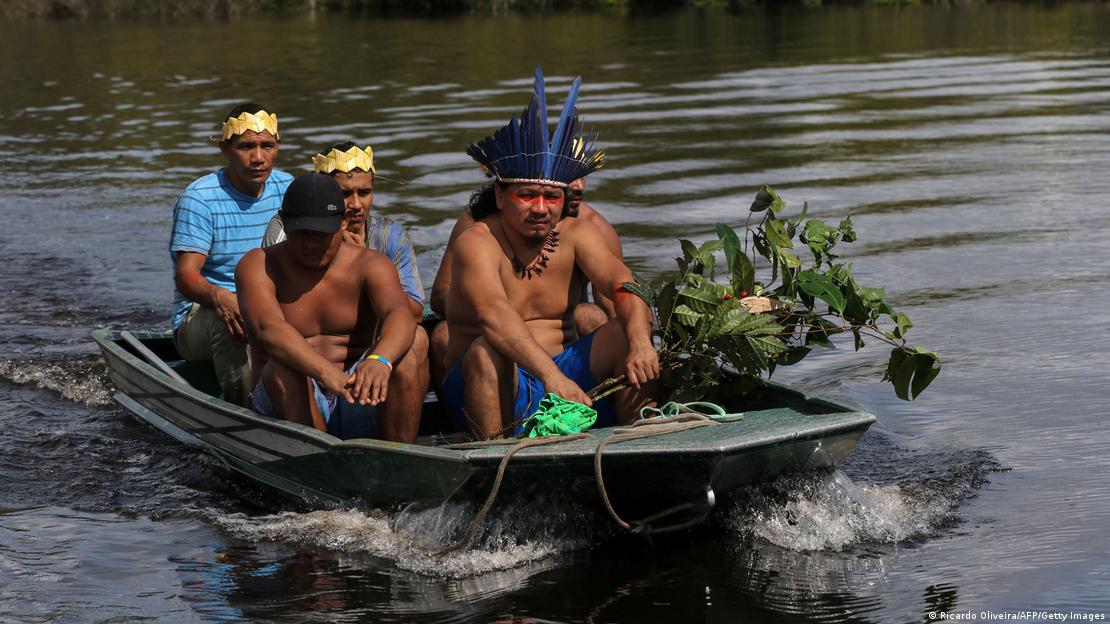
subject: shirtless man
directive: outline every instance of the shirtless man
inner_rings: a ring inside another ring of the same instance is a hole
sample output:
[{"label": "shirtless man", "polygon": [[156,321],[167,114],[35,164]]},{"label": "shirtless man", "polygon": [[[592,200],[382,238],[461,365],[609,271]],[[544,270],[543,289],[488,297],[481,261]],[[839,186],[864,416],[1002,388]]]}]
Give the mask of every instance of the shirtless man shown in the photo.
[{"label": "shirtless man", "polygon": [[[446,299],[452,282],[452,262],[455,241],[461,233],[473,226],[476,221],[473,215],[477,204],[492,205],[494,188],[489,185],[474,193],[463,213],[457,221],[449,237],[433,286],[430,298],[431,308],[441,316],[445,315]],[[567,185],[564,217],[574,217],[597,228],[609,250],[623,262],[623,252],[617,232],[604,217],[583,200],[586,181],[584,176]],[[574,307],[574,322],[577,334],[583,336],[592,333],[609,321],[616,319],[616,312],[612,301],[604,296],[595,286],[592,290],[594,304],[587,301],[584,282],[581,292],[575,299],[580,302]],[[432,380],[438,384],[447,372],[446,354],[449,342],[449,329],[447,323],[439,323],[435,328],[431,337]]]},{"label": "shirtless man", "polygon": [[[542,74],[537,70],[533,99],[517,123],[469,147],[467,152],[495,179],[486,195],[493,200],[474,204],[475,224],[457,236],[452,257],[452,280],[445,305],[450,336],[446,360],[454,363],[443,384],[443,397],[456,422],[478,438],[491,438],[513,431],[549,391],[571,401],[594,405],[585,391],[607,378],[626,373],[633,386],[611,398],[598,402],[598,427],[634,420],[639,407],[652,402],[659,374],[658,356],[651,342],[651,310],[637,297],[623,290],[620,283],[633,280],[631,273],[609,248],[597,227],[577,219],[563,220],[566,185],[600,167],[604,155],[582,139],[574,106],[579,81],[575,80],[553,139],[548,141],[546,107],[542,94]],[[617,318],[586,337],[577,338],[573,320],[574,309],[587,279],[615,303]],[[516,145],[538,145],[546,151],[539,154],[518,154]],[[518,132],[519,142],[504,139]]]},{"label": "shirtless man", "polygon": [[[361,148],[350,140],[332,146],[312,158],[315,172],[332,176],[342,189],[344,210],[340,231],[344,241],[381,252],[392,261],[399,276],[411,310],[418,323],[423,318],[424,294],[412,242],[402,225],[372,209],[376,170],[372,147]],[[389,382],[389,399],[380,407],[383,438],[412,444],[417,437],[425,396],[429,386],[428,335],[424,328],[417,324],[412,345],[408,352],[395,366]],[[271,218],[261,245],[265,247],[287,240],[280,213]],[[252,344],[252,361],[265,363],[266,355]],[[258,364],[252,372],[259,373],[263,364]]]},{"label": "shirtless man", "polygon": [[[342,192],[334,178],[313,172],[296,178],[286,191],[281,210],[288,240],[271,247],[249,251],[237,267],[236,280],[245,326],[251,341],[260,343],[270,357],[253,392],[250,406],[259,412],[310,426],[342,438],[373,437],[378,429],[376,407],[387,399],[393,363],[403,358],[412,343],[416,323],[393,264],[381,253],[344,241],[340,226],[344,213]],[[381,320],[380,338],[373,343],[373,332]]]},{"label": "shirtless man", "polygon": [[[477,202],[492,202],[493,187],[484,187],[473,194],[447,239],[447,245],[432,287],[431,306],[434,311],[442,316],[446,311],[447,291],[451,291],[451,260],[455,250],[455,239],[475,223],[473,208]],[[590,205],[582,200],[586,189],[586,178],[581,178],[567,184],[564,217],[573,217],[593,225],[601,233],[606,246],[624,263],[624,251],[620,246],[620,237],[610,223]],[[594,288],[594,303],[587,303],[585,289],[583,289],[581,302],[574,308],[574,323],[579,335],[592,333],[606,323],[617,318],[613,303]],[[432,340],[432,351],[445,352],[447,341],[447,325],[437,325]]]}]

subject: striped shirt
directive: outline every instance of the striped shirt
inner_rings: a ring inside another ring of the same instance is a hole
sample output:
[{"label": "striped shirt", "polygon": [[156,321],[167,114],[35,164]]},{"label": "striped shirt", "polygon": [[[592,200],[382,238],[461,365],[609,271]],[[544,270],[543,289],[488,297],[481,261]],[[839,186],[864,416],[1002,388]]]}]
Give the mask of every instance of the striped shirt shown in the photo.
[{"label": "striped shirt", "polygon": [[[173,227],[169,247],[172,262],[176,263],[178,252],[196,252],[204,255],[206,259],[200,274],[215,286],[236,292],[234,272],[237,264],[248,251],[258,246],[269,220],[280,208],[285,191],[292,180],[291,174],[275,169],[269,174],[260,197],[250,197],[235,189],[220,170],[197,179],[186,188],[174,207]],[[173,307],[172,328],[177,330],[193,304],[175,286]]]},{"label": "striped shirt", "polygon": [[[367,217],[366,234],[366,243],[368,248],[376,250],[390,258],[397,269],[402,288],[406,295],[420,304],[424,304],[424,292],[416,261],[416,255],[410,238],[402,225],[375,212],[370,212]],[[262,246],[267,247],[281,242],[287,239],[279,213],[271,219],[264,236]]]}]

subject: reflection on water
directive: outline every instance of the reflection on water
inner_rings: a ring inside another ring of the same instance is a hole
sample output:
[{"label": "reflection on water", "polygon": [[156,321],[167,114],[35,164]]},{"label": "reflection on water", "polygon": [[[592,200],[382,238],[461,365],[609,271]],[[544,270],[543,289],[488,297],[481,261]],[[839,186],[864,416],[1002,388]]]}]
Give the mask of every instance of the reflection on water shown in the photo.
[{"label": "reflection on water", "polygon": [[[1110,243],[1106,204],[1110,158],[1110,4],[989,4],[972,7],[851,7],[728,12],[693,9],[665,14],[462,17],[441,20],[263,19],[232,23],[0,23],[0,139],[1,289],[7,302],[0,314],[0,613],[27,620],[483,621],[514,617],[556,621],[918,621],[931,609],[1107,608],[1105,550],[1110,468],[1103,431],[1110,309],[1101,259]],[[534,65],[542,64],[556,92],[583,73],[581,112],[609,152],[606,168],[592,176],[587,199],[619,229],[631,267],[650,280],[673,268],[677,236],[704,241],[717,221],[741,222],[758,184],[773,183],[796,212],[805,201],[821,219],[853,217],[861,241],[843,250],[861,284],[886,286],[889,298],[915,320],[914,339],[940,351],[946,371],[917,403],[901,403],[873,379],[884,367],[883,350],[824,350],[775,376],[875,413],[879,418],[841,473],[793,477],[745,491],[702,530],[653,542],[619,539],[604,517],[555,498],[523,498],[497,507],[470,550],[436,561],[425,552],[456,537],[474,512],[469,508],[304,511],[288,508],[116,409],[88,332],[92,327],[164,327],[171,293],[167,245],[172,203],[185,184],[221,162],[209,139],[225,109],[248,96],[277,111],[284,127],[279,166],[300,173],[318,148],[347,137],[374,144],[381,175],[374,207],[408,225],[428,285],[455,218],[482,175],[461,150],[522,107]]]}]

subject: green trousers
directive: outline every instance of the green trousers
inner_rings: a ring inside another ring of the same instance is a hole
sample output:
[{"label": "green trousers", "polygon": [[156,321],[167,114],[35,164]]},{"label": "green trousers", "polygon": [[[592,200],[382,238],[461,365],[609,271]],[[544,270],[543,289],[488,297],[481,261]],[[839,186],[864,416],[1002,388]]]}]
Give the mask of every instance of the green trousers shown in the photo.
[{"label": "green trousers", "polygon": [[246,406],[249,393],[250,367],[249,350],[246,343],[235,339],[228,330],[225,322],[213,309],[194,303],[186,318],[174,333],[174,341],[179,354],[186,360],[192,362],[212,362],[223,393],[224,400],[237,405]]}]

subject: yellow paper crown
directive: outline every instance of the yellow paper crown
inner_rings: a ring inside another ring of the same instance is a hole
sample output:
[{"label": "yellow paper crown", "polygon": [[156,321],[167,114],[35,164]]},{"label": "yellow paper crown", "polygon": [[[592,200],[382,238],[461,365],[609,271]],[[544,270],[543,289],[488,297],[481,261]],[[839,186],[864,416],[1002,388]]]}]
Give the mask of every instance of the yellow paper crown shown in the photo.
[{"label": "yellow paper crown", "polygon": [[248,130],[260,133],[268,131],[277,139],[279,139],[277,120],[276,115],[261,110],[256,113],[243,112],[237,117],[229,117],[224,123],[222,127],[223,140],[228,140],[233,136],[241,134]]},{"label": "yellow paper crown", "polygon": [[313,159],[315,173],[330,174],[336,171],[346,173],[359,169],[363,171],[377,173],[373,161],[373,152],[372,147],[368,146],[364,149],[354,146],[343,152],[333,148],[326,154],[317,154]]}]

